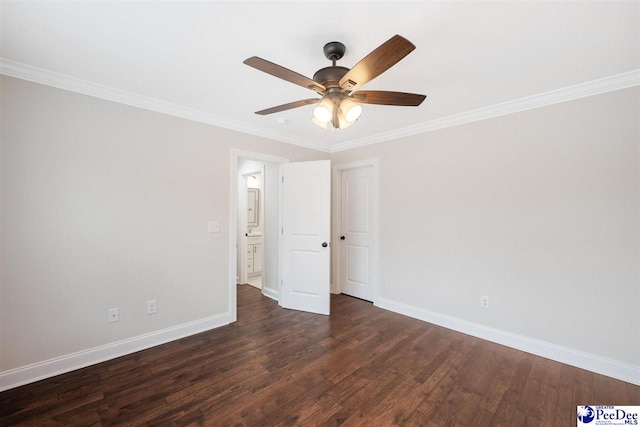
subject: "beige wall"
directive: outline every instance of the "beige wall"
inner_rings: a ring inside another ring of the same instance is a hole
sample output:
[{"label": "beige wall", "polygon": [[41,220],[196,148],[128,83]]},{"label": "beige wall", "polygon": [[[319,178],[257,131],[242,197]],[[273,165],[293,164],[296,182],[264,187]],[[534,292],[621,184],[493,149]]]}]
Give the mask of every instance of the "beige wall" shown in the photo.
[{"label": "beige wall", "polygon": [[[640,128],[639,91],[636,87],[384,143],[333,154],[333,165],[370,158],[380,159],[380,297],[421,310],[426,310],[640,367],[639,160]],[[480,295],[490,296],[491,309],[479,308]]]},{"label": "beige wall", "polygon": [[[1,190],[0,372],[33,363],[227,312],[228,308],[229,166],[231,148],[267,153],[296,160],[328,159],[328,154],[247,135],[3,76],[0,88],[2,101]],[[112,307],[120,308],[120,322],[107,324],[107,310]],[[157,298],[158,314],[146,316],[146,299]],[[206,233],[208,220],[221,221],[221,233]]]},{"label": "beige wall", "polygon": [[[640,259],[639,90],[633,88],[330,155],[334,164],[378,157],[380,168],[380,296],[384,299],[640,367]],[[14,79],[1,77],[0,209],[0,372],[219,314],[228,311],[229,163],[231,147],[299,160],[328,159],[327,154]],[[106,323],[107,308],[120,307],[120,323]],[[145,315],[145,300],[158,300],[158,315]],[[206,233],[208,220],[220,220],[221,233]],[[491,309],[479,309],[479,295],[491,296]]]}]

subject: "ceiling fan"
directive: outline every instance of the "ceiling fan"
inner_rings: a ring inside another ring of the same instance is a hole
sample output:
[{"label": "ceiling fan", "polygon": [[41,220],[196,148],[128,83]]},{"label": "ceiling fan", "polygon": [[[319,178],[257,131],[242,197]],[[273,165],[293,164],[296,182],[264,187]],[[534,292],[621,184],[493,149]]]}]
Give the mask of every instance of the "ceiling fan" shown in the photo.
[{"label": "ceiling fan", "polygon": [[289,103],[255,112],[260,115],[266,115],[313,104],[318,104],[313,111],[312,122],[325,129],[330,125],[335,129],[344,129],[353,125],[362,114],[362,104],[370,104],[400,106],[419,106],[427,96],[418,94],[386,91],[356,90],[386,71],[416,48],[414,44],[399,35],[395,35],[371,52],[351,69],[336,65],[336,61],[342,58],[345,52],[345,45],[335,41],[326,44],[323,49],[325,57],[332,61],[332,66],[319,69],[311,79],[281,66],[255,56],[247,59],[243,63],[259,70],[298,85],[313,90],[323,98],[310,98]]}]

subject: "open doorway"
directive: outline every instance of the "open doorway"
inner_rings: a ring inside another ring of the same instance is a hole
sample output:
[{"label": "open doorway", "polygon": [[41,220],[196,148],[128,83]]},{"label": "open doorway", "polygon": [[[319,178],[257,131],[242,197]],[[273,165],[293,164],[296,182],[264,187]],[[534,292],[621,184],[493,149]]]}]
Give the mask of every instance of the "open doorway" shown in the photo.
[{"label": "open doorway", "polygon": [[330,207],[330,192],[331,168],[329,160],[323,160],[289,163],[289,159],[257,153],[232,149],[230,167],[229,304],[229,315],[231,323],[237,320],[237,295],[240,278],[242,265],[237,264],[239,260],[246,260],[249,228],[247,221],[249,216],[246,180],[253,172],[241,169],[246,165],[253,165],[254,171],[258,163],[262,171],[263,189],[261,197],[262,226],[261,291],[263,295],[275,299],[284,308],[328,315],[330,310]]},{"label": "open doorway", "polygon": [[280,233],[279,190],[280,164],[287,163],[288,159],[261,153],[238,150],[231,150],[230,208],[230,230],[235,236],[230,236],[229,297],[231,321],[237,320],[237,283],[259,287],[263,295],[278,300],[280,267],[279,256]]},{"label": "open doorway", "polygon": [[238,235],[237,268],[238,284],[249,285],[263,290],[263,269],[264,259],[263,252],[265,247],[264,234],[266,228],[265,211],[265,163],[247,159],[239,158],[238,165],[239,184],[238,189]]}]

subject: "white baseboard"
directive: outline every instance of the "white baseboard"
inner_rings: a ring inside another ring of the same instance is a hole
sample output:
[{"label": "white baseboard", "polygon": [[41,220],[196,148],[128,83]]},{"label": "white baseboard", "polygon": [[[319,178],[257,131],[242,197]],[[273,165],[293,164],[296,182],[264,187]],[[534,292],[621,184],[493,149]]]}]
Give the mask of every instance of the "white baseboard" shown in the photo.
[{"label": "white baseboard", "polygon": [[[573,349],[493,328],[379,297],[376,304],[378,307],[510,347],[563,363],[584,369],[634,384],[640,385],[640,367],[605,358]],[[158,331],[51,359],[0,373],[0,392],[6,390],[88,366],[159,345],[191,335],[222,326],[230,323],[229,312]],[[265,287],[263,295],[278,301],[278,293]]]},{"label": "white baseboard", "polygon": [[276,301],[278,301],[279,296],[278,292],[270,288],[264,287],[263,286],[262,293],[262,294]]},{"label": "white baseboard", "polygon": [[546,358],[634,384],[640,385],[640,366],[636,366],[543,341],[493,328],[405,304],[384,298],[378,298],[376,305],[381,308],[470,335]]},{"label": "white baseboard", "polygon": [[222,326],[230,323],[230,316],[228,312],[219,315],[213,316],[138,336],[44,361],[6,371],[0,373],[0,392],[6,390],[88,366],[169,342],[178,339]]}]

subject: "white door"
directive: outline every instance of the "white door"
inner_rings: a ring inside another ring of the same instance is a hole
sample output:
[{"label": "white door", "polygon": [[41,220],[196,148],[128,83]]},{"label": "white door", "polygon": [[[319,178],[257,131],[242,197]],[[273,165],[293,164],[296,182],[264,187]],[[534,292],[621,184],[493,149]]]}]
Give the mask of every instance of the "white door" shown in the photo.
[{"label": "white door", "polygon": [[373,267],[374,263],[373,232],[373,166],[369,165],[361,168],[343,170],[341,174],[340,205],[340,227],[339,280],[341,292],[364,300],[373,301]]},{"label": "white door", "polygon": [[288,163],[282,165],[282,259],[282,279],[280,297],[280,305],[287,308],[329,315],[330,308],[330,170],[330,160],[308,162]]}]

